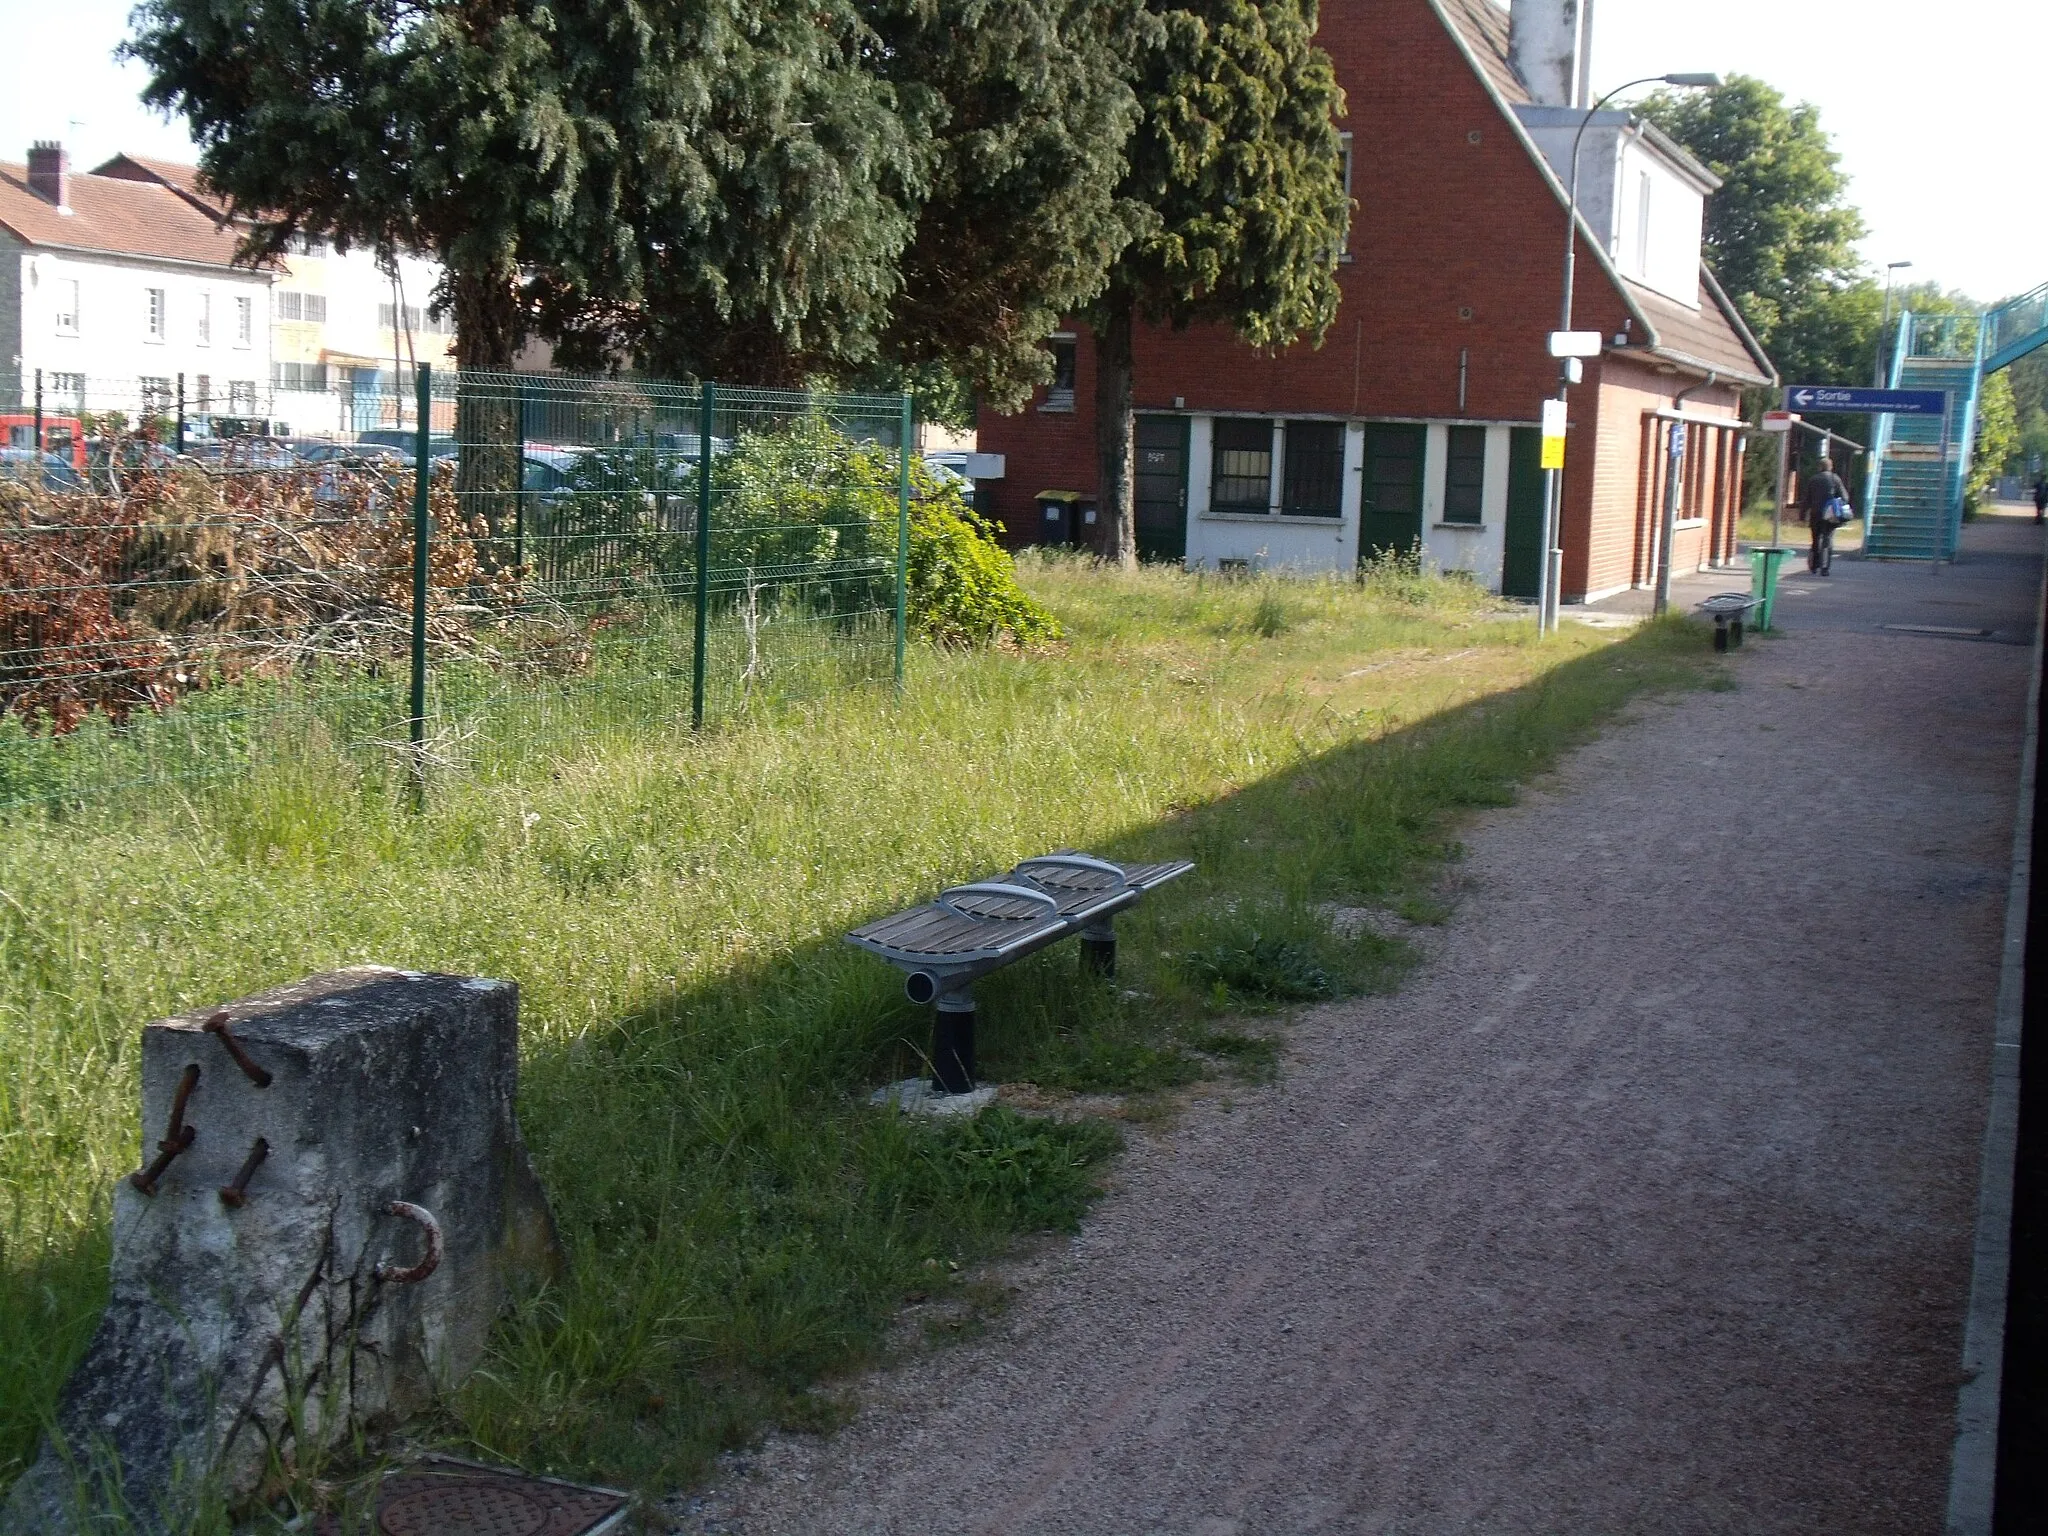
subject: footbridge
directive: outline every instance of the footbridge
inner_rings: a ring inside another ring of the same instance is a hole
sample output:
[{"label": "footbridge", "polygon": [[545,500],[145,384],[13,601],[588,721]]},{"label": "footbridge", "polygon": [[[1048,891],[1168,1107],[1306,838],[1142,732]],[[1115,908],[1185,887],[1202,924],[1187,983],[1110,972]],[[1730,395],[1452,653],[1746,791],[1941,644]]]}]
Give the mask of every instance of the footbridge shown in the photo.
[{"label": "footbridge", "polygon": [[1947,560],[1956,553],[1984,380],[2048,343],[2048,282],[2030,292],[1976,315],[1905,313],[1900,317],[1888,383],[1894,389],[1944,391],[1951,402],[1945,417],[1876,417],[1867,505],[1866,550],[1873,556],[1897,559]]}]

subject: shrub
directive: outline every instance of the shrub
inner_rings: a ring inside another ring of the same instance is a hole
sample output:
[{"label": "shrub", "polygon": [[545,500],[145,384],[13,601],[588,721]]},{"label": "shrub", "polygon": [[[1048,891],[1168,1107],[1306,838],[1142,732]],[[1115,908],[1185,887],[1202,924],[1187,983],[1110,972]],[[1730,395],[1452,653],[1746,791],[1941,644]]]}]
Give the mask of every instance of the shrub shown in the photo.
[{"label": "shrub", "polygon": [[[998,542],[990,524],[967,507],[953,487],[926,489],[912,505],[907,590],[909,622],[914,631],[942,645],[990,644],[1006,635],[1023,646],[1057,639],[1061,629],[1050,612],[1021,589],[1010,554]],[[921,475],[921,468],[913,470],[914,483]]]}]

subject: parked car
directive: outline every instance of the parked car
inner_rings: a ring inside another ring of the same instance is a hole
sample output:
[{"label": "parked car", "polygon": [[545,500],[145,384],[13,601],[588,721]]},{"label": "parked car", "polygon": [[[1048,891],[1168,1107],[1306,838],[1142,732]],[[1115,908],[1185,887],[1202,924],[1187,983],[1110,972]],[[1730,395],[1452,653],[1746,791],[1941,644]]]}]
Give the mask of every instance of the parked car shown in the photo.
[{"label": "parked car", "polygon": [[62,493],[78,493],[89,489],[86,479],[62,454],[48,451],[38,454],[31,448],[0,447],[0,481],[33,487],[39,485],[43,491]]},{"label": "parked car", "polygon": [[[357,434],[356,442],[359,447],[373,447],[394,449],[410,461],[416,451],[417,431],[410,429],[370,429]],[[437,459],[453,457],[459,453],[459,447],[454,437],[429,435],[429,455]]]}]

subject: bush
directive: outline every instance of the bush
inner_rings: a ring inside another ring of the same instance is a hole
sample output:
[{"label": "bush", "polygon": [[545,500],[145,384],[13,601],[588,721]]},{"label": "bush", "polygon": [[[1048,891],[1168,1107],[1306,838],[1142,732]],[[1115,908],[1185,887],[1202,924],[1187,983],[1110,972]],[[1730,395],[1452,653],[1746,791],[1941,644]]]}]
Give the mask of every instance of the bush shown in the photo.
[{"label": "bush", "polygon": [[[814,413],[772,431],[747,435],[715,467],[714,564],[773,574],[762,592],[801,587],[808,604],[840,613],[887,607],[892,600],[901,465],[896,448],[849,438],[823,416]],[[912,462],[907,587],[908,624],[913,632],[944,646],[986,645],[1005,637],[1026,645],[1058,638],[1058,622],[1018,586],[1012,561],[989,525],[966,505],[954,484],[939,482],[918,459]],[[866,559],[874,573],[862,579],[838,575],[821,582],[812,574]]]},{"label": "bush", "polygon": [[[1026,646],[1059,638],[1060,628],[1052,614],[1020,588],[1011,555],[998,543],[991,525],[966,506],[954,488],[930,488],[912,505],[907,590],[909,624],[914,631],[942,645],[988,644],[1006,636]],[[914,483],[922,469],[913,469]]]}]

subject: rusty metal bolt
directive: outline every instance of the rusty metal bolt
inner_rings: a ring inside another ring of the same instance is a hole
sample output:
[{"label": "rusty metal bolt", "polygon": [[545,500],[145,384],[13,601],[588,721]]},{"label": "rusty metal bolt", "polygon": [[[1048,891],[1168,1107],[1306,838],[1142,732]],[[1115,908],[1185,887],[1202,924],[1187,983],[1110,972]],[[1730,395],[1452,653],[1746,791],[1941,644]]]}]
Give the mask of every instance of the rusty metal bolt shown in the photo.
[{"label": "rusty metal bolt", "polygon": [[184,1070],[176,1087],[165,1137],[158,1144],[160,1150],[164,1150],[181,1141],[185,1129],[184,1116],[190,1097],[201,1077],[201,1070],[197,1063],[190,1063]]},{"label": "rusty metal bolt", "polygon": [[441,1261],[443,1249],[442,1233],[438,1222],[430,1212],[419,1206],[405,1201],[392,1201],[384,1207],[385,1213],[413,1221],[423,1228],[426,1240],[426,1251],[420,1263],[410,1267],[400,1267],[380,1263],[372,1269],[373,1279],[394,1284],[413,1284],[426,1280],[435,1270]]},{"label": "rusty metal bolt", "polygon": [[272,1083],[272,1074],[253,1061],[228,1029],[230,1014],[225,1009],[209,1017],[202,1025],[203,1031],[217,1036],[236,1064],[259,1088],[267,1088]]},{"label": "rusty metal bolt", "polygon": [[191,1146],[196,1139],[196,1130],[190,1126],[183,1126],[175,1140],[162,1143],[158,1157],[147,1167],[129,1176],[131,1185],[146,1196],[154,1197],[157,1192],[157,1180],[177,1157]]},{"label": "rusty metal bolt", "polygon": [[222,1204],[232,1209],[239,1209],[245,1204],[247,1187],[252,1177],[266,1157],[269,1149],[266,1138],[258,1136],[231,1184],[219,1188],[218,1194]]}]

